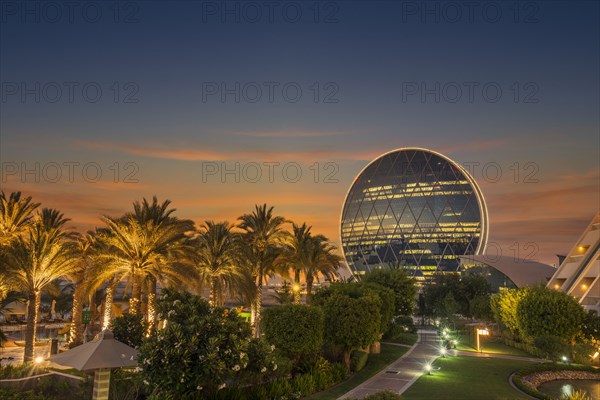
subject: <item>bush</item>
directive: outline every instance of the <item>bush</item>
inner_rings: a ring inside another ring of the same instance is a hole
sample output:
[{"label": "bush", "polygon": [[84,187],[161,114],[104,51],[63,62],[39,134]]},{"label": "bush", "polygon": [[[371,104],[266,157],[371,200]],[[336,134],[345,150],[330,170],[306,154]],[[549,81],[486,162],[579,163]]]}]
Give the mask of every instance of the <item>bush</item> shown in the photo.
[{"label": "bush", "polygon": [[538,336],[540,337],[535,338],[534,343],[535,347],[541,351],[547,358],[553,361],[558,361],[560,357],[564,352],[566,348],[566,344],[561,338],[554,336],[550,335]]},{"label": "bush", "polygon": [[378,392],[374,394],[364,397],[363,400],[401,400],[402,398],[399,394],[389,391],[381,391],[383,392]]},{"label": "bush", "polygon": [[262,320],[263,328],[266,340],[277,348],[285,355],[297,361],[303,355],[307,355],[316,354],[322,346],[323,342],[324,317],[323,310],[317,307],[297,304],[289,304],[265,309],[263,313]]},{"label": "bush", "polygon": [[571,340],[574,336],[581,332],[585,316],[584,308],[572,297],[564,293],[542,287],[537,287],[529,290],[526,295],[520,302],[517,307],[517,313],[520,330],[527,336],[532,337],[547,335],[551,335],[559,337],[565,340]]},{"label": "bush", "polygon": [[[169,319],[166,327],[153,334],[142,346],[139,359],[143,379],[158,398],[193,398],[201,396],[210,398],[222,388],[240,380],[248,367],[248,373],[275,371],[278,367],[266,353],[270,352],[270,348],[252,340],[251,336],[250,325],[235,313],[221,308],[211,308],[206,300],[186,292],[178,292],[165,287],[157,303],[158,318]],[[254,358],[250,360],[250,352]]]},{"label": "bush", "polygon": [[112,321],[110,329],[112,330],[115,339],[137,349],[141,347],[145,333],[146,333],[147,325],[142,314],[127,314],[116,318]]},{"label": "bush", "polygon": [[367,352],[361,351],[354,351],[353,353],[352,351],[351,362],[351,371],[356,372],[357,372],[363,369],[367,362],[369,355]]}]

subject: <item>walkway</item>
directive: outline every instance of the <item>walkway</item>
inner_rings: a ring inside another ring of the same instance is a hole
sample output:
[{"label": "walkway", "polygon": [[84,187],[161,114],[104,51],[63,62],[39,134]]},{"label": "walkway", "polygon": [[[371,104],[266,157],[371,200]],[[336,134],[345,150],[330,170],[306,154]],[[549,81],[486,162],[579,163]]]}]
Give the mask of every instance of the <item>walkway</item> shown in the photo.
[{"label": "walkway", "polygon": [[389,390],[401,394],[411,386],[423,373],[424,365],[431,362],[439,356],[439,349],[440,343],[436,331],[420,330],[418,341],[410,350],[397,360],[375,375],[339,398],[340,399],[360,399],[366,396],[380,391]]}]

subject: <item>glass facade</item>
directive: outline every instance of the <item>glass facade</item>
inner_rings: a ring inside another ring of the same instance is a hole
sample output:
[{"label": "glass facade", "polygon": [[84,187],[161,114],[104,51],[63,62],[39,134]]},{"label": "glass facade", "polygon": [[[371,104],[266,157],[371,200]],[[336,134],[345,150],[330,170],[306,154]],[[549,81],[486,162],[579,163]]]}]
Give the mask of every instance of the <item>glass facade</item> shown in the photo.
[{"label": "glass facade", "polygon": [[341,241],[346,260],[355,274],[360,275],[374,268],[405,268],[418,278],[425,277],[436,271],[458,271],[459,256],[483,253],[487,239],[487,213],[482,195],[477,185],[468,172],[443,155],[428,150],[411,148],[397,150],[383,155],[371,162],[358,176],[348,192],[343,208],[341,222]]}]

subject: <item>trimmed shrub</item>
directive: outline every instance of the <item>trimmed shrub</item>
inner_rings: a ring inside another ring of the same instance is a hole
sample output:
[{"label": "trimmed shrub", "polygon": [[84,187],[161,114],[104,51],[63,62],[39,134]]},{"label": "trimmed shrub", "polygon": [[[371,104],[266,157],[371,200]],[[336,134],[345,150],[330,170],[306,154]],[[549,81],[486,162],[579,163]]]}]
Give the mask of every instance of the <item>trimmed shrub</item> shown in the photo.
[{"label": "trimmed shrub", "polygon": [[361,351],[353,351],[351,357],[351,371],[356,372],[357,372],[363,369],[366,364],[368,360],[369,355],[367,352]]},{"label": "trimmed shrub", "polygon": [[290,304],[286,305],[264,309],[262,320],[264,334],[267,341],[272,344],[285,355],[297,361],[303,355],[307,355],[316,354],[321,348],[323,343],[324,317],[323,310],[319,308],[306,305],[296,304]]}]

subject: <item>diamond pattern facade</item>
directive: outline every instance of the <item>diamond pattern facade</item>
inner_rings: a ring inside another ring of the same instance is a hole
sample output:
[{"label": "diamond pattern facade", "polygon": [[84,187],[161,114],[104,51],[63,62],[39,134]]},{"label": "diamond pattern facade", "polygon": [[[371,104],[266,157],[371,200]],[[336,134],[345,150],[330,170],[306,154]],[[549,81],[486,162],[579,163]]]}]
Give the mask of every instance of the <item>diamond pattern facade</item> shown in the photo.
[{"label": "diamond pattern facade", "polygon": [[359,174],[346,197],[341,220],[341,241],[346,260],[355,274],[363,274],[374,268],[387,267],[400,267],[411,271],[415,277],[424,277],[436,271],[457,271],[461,255],[479,254],[483,252],[487,239],[487,212],[483,198],[475,181],[465,170],[443,155],[424,149],[401,149],[383,155],[372,162]]}]

